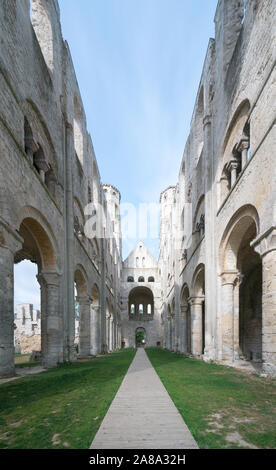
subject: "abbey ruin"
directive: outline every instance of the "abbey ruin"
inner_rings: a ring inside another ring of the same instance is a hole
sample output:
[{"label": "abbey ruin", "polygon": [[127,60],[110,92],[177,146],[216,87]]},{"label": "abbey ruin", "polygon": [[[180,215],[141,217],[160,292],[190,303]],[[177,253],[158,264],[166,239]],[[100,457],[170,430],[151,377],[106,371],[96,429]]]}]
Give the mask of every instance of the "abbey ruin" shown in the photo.
[{"label": "abbey ruin", "polygon": [[[111,184],[102,184],[91,138],[87,130],[85,113],[68,45],[62,36],[58,0],[32,0],[32,18],[30,18],[30,0],[0,0],[0,340],[0,377],[14,375],[14,265],[26,259],[37,265],[41,296],[41,340],[42,362],[45,368],[55,367],[59,363],[76,360],[75,337],[75,287],[79,311],[79,357],[106,353],[120,348],[137,346],[137,333],[143,334],[143,344],[234,365],[246,360],[261,364],[265,373],[276,375],[276,169],[275,160],[276,138],[275,120],[276,114],[276,0],[246,0],[246,11],[241,0],[219,0],[215,17],[215,38],[209,41],[191,123],[190,134],[186,144],[177,182],[162,192],[160,199],[161,214],[159,259],[155,260],[140,241],[127,259],[122,261],[120,210],[120,192]],[[96,216],[99,205],[103,212],[96,236],[89,237],[85,228],[90,217]]]}]

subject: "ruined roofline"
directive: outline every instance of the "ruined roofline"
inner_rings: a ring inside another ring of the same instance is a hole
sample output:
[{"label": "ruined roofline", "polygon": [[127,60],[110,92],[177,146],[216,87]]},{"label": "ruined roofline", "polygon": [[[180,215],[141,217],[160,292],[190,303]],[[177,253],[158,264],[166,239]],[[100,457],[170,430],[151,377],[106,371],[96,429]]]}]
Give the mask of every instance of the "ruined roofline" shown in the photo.
[{"label": "ruined roofline", "polygon": [[119,199],[121,202],[121,194],[119,190],[113,185],[111,184],[107,184],[103,183],[101,184],[102,188],[106,187],[111,188],[116,191],[119,195]]},{"label": "ruined roofline", "polygon": [[159,201],[161,204],[161,201],[163,194],[169,190],[170,189],[176,189],[176,185],[172,186],[174,185],[171,185],[169,186],[160,193],[160,197]]}]

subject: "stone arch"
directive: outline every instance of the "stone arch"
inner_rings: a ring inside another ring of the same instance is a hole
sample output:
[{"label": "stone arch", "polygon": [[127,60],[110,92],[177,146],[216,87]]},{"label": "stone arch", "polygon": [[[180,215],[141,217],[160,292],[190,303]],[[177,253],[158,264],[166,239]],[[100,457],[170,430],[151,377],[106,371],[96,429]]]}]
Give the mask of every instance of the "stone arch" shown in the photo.
[{"label": "stone arch", "polygon": [[75,341],[78,346],[78,351],[80,356],[86,356],[90,354],[90,298],[88,292],[88,278],[86,272],[84,268],[81,264],[75,266],[74,278],[77,294],[76,300],[77,302],[77,311],[75,315]]},{"label": "stone arch", "polygon": [[255,207],[251,205],[245,205],[236,212],[228,223],[223,235],[220,245],[219,252],[219,263],[221,272],[237,269],[237,257],[241,239],[242,239],[246,232],[253,223],[255,227],[256,236],[259,232],[259,216]]},{"label": "stone arch", "polygon": [[[152,290],[148,287],[142,286],[140,287],[136,287],[132,289],[129,293],[128,299],[129,319],[134,320],[149,320],[153,318],[154,314],[154,298]],[[148,305],[151,305],[150,314],[148,312]],[[134,314],[132,307],[134,304]]]},{"label": "stone arch", "polygon": [[191,348],[192,354],[196,355],[200,355],[204,354],[205,344],[205,265],[202,263],[197,266],[197,267],[194,273],[192,283],[192,297],[190,298],[191,312]]},{"label": "stone arch", "polygon": [[185,283],[182,288],[180,298],[180,330],[181,328],[180,337],[180,351],[184,353],[191,353],[191,314],[189,301],[190,293],[188,285]]},{"label": "stone arch", "polygon": [[147,336],[146,329],[143,327],[137,327],[135,331],[135,340],[136,348],[140,347],[144,347],[146,346],[146,342]]},{"label": "stone arch", "polygon": [[14,255],[14,262],[18,263],[26,258],[38,266],[38,274],[37,278],[41,289],[41,339],[42,363],[46,368],[55,367],[58,363],[63,361],[63,337],[62,333],[63,319],[63,314],[60,299],[60,277],[56,255],[57,251],[56,242],[52,234],[44,217],[38,211],[31,207],[24,207],[20,212],[18,219],[19,229],[18,231],[23,241],[22,246]]},{"label": "stone arch", "polygon": [[83,266],[79,264],[78,264],[75,269],[74,280],[76,284],[77,292],[78,295],[83,295],[87,294],[87,275],[85,270]]},{"label": "stone arch", "polygon": [[231,120],[225,135],[222,151],[222,156],[218,168],[218,203],[219,207],[223,202],[247,163],[247,162],[250,157],[250,124],[249,120],[250,110],[250,103],[248,98],[240,103]]},{"label": "stone arch", "polygon": [[39,271],[44,270],[57,270],[60,263],[58,253],[59,252],[57,242],[46,218],[36,209],[30,206],[26,206],[20,210],[17,219],[17,224],[19,233],[23,232],[24,243],[22,248],[23,252],[18,251],[15,258],[17,262],[21,261],[22,256],[26,257],[32,261],[38,264]]},{"label": "stone arch", "polygon": [[203,263],[202,263],[197,266],[197,267],[194,273],[192,283],[192,294],[194,297],[203,296],[205,295],[205,267]]},{"label": "stone arch", "polygon": [[220,245],[219,258],[221,273],[221,322],[220,326],[221,336],[221,357],[225,360],[243,359],[257,361],[262,360],[262,259],[254,250],[251,243],[259,233],[259,216],[254,206],[247,205],[240,208],[230,220],[226,228]]}]

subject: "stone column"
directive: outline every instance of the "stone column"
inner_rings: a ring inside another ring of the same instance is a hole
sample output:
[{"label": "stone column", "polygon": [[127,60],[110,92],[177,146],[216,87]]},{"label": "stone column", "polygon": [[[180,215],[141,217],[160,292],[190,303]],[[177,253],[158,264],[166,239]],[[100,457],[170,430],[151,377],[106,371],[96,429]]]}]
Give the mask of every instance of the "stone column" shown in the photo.
[{"label": "stone column", "polygon": [[194,297],[189,298],[189,302],[191,311],[191,351],[192,355],[199,356],[203,355],[202,354],[202,310],[203,306],[204,296],[200,296]]},{"label": "stone column", "polygon": [[232,161],[231,160],[227,166],[227,168],[231,175],[231,189],[235,183],[237,179],[237,171],[238,165],[237,161],[233,160]]},{"label": "stone column", "polygon": [[8,233],[0,222],[0,377],[9,377],[15,375],[14,360],[14,255],[21,247],[23,241],[19,235]]},{"label": "stone column", "polygon": [[106,344],[105,342],[106,346],[106,352],[110,351],[109,350],[110,336],[109,338],[110,332],[110,316],[108,315],[106,315]]},{"label": "stone column", "polygon": [[100,354],[100,324],[100,307],[98,306],[94,307],[92,304],[91,309],[91,320],[90,324],[91,330],[91,347],[90,352],[93,356],[94,355]]},{"label": "stone column", "polygon": [[263,370],[271,375],[276,376],[276,228],[274,226],[251,243],[251,245],[262,258],[262,341],[262,348]]},{"label": "stone column", "polygon": [[109,343],[108,348],[111,352],[113,349],[113,318],[114,317],[110,316],[109,323]]},{"label": "stone column", "polygon": [[42,365],[47,368],[56,367],[58,363],[63,361],[63,334],[62,330],[63,326],[63,320],[61,312],[59,310],[60,277],[59,273],[49,272],[41,272],[37,277],[41,287],[41,330],[42,352]]},{"label": "stone column", "polygon": [[76,298],[79,304],[79,324],[80,328],[79,335],[79,356],[86,356],[90,355],[90,305],[91,301],[88,295],[83,295]]},{"label": "stone column", "polygon": [[235,314],[234,301],[234,288],[238,278],[238,271],[229,271],[221,273],[221,280],[222,284],[221,291],[221,311],[220,318],[221,340],[221,351],[219,355],[222,360],[230,361],[234,361],[234,331],[236,330],[235,325],[235,319],[234,312]]},{"label": "stone column", "polygon": [[183,353],[187,353],[188,349],[187,344],[187,322],[188,308],[188,304],[186,305],[181,306],[180,317],[180,352]]},{"label": "stone column", "polygon": [[249,145],[249,141],[247,140],[242,140],[240,145],[239,150],[241,152],[242,156],[242,168],[243,170],[247,163],[247,156]]}]

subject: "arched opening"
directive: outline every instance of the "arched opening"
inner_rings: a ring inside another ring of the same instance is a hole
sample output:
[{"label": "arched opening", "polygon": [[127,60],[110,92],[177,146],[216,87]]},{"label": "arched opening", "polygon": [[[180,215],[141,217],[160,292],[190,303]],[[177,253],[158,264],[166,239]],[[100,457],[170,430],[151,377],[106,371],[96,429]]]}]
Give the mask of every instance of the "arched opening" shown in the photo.
[{"label": "arched opening", "polygon": [[86,356],[90,354],[90,301],[87,290],[87,286],[86,275],[84,270],[82,266],[77,266],[74,277],[75,287],[75,316],[74,320],[75,328],[75,340],[74,342],[76,350],[80,356]]},{"label": "arched opening", "polygon": [[[41,358],[43,366],[48,367],[53,367],[63,360],[62,316],[61,310],[61,306],[59,301],[60,277],[57,271],[52,236],[48,234],[48,228],[42,226],[40,222],[31,216],[26,216],[22,221],[19,228],[19,233],[23,241],[22,247],[14,254],[14,262],[16,265],[27,260],[36,265],[36,270],[32,270],[33,286],[35,273],[37,270],[37,277],[40,287],[40,312],[29,305],[24,307],[22,311],[22,325],[25,329],[29,327],[33,330],[33,336],[40,331],[41,345]],[[28,275],[29,263],[24,263],[23,267],[25,279]],[[40,355],[39,350],[35,349],[35,359],[39,359]],[[26,213],[33,212],[31,208],[26,208]],[[38,337],[36,347],[40,344]],[[15,270],[15,272],[20,269],[20,265]],[[15,286],[15,292],[17,292],[17,286]],[[17,275],[15,280],[18,280]]]},{"label": "arched opening", "polygon": [[221,353],[222,359],[234,361],[239,358],[258,362],[262,360],[262,265],[261,258],[251,246],[251,242],[255,239],[258,233],[259,221],[257,212],[253,206],[245,206],[234,215],[227,227],[220,248],[220,260],[222,268],[221,281],[222,279],[221,296],[221,339],[222,349]]},{"label": "arched opening", "polygon": [[128,276],[127,281],[128,282],[134,282],[134,277],[132,276]]},{"label": "arched opening", "polygon": [[132,289],[129,295],[128,303],[129,307],[129,319],[134,320],[152,320],[154,313],[154,302],[153,295],[152,291],[148,288],[144,287],[137,287]]},{"label": "arched opening", "polygon": [[91,354],[95,355],[100,354],[101,350],[101,344],[100,337],[101,333],[100,314],[100,298],[98,285],[94,284],[92,291],[92,296],[90,309],[91,319]]},{"label": "arched opening", "polygon": [[41,361],[41,310],[40,287],[37,279],[38,269],[37,264],[26,259],[14,265],[14,304],[15,308],[14,327],[15,364],[30,361]]},{"label": "arched opening", "polygon": [[148,282],[155,282],[155,280],[153,276],[149,276],[151,277],[148,277]]},{"label": "arched opening", "polygon": [[256,227],[253,221],[248,228],[241,241],[237,258],[237,269],[241,273],[239,291],[239,342],[241,357],[247,360],[261,361],[262,357],[262,264],[260,256],[256,253],[250,245],[250,242],[257,236]]},{"label": "arched opening", "polygon": [[145,278],[142,276],[141,276],[138,278],[138,282],[145,282]]},{"label": "arched opening", "polygon": [[191,303],[191,348],[192,354],[196,355],[200,355],[204,354],[205,344],[205,268],[203,264],[200,264],[197,268],[193,277],[193,285]]},{"label": "arched opening", "polygon": [[236,182],[250,158],[250,123],[248,119],[250,108],[250,104],[248,100],[244,100],[237,109],[228,128],[224,142],[223,154],[219,171],[219,193],[218,198],[219,204],[223,203],[229,192]]},{"label": "arched opening", "polygon": [[184,285],[182,289],[181,297],[180,314],[181,312],[180,321],[180,352],[191,354],[191,314],[189,302],[190,295],[188,286]]},{"label": "arched opening", "polygon": [[136,344],[136,348],[143,347],[147,346],[146,345],[147,336],[146,331],[143,327],[139,327],[138,329],[137,327],[135,334]]}]

